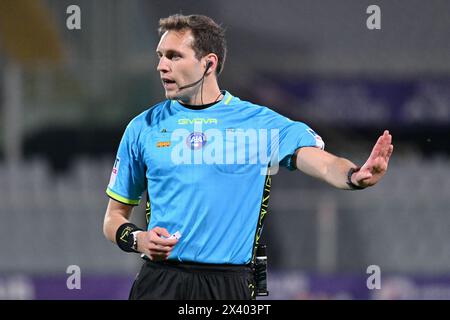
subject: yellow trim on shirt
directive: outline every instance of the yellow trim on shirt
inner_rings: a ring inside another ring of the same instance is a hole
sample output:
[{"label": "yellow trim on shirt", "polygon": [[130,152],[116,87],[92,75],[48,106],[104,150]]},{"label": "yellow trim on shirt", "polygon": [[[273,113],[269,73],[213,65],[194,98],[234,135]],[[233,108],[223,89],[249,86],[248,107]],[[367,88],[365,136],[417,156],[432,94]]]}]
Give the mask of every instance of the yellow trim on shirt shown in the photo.
[{"label": "yellow trim on shirt", "polygon": [[231,100],[233,96],[230,94],[228,98],[226,100],[224,104],[227,105]]},{"label": "yellow trim on shirt", "polygon": [[123,203],[131,205],[138,205],[140,201],[138,200],[132,200],[119,195],[108,188],[106,191],[106,194],[115,200],[116,200]]}]

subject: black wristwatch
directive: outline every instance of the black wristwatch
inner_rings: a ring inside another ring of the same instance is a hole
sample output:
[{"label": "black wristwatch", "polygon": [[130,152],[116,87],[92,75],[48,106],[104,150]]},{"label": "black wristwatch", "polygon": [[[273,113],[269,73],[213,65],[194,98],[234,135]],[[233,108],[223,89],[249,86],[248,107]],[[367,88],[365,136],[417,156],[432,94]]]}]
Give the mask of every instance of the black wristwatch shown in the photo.
[{"label": "black wristwatch", "polygon": [[351,178],[353,174],[353,173],[358,172],[361,168],[359,167],[355,167],[357,168],[350,168],[347,175],[347,184],[350,188],[352,190],[358,190],[365,189],[365,187],[362,187],[357,185],[352,182]]}]

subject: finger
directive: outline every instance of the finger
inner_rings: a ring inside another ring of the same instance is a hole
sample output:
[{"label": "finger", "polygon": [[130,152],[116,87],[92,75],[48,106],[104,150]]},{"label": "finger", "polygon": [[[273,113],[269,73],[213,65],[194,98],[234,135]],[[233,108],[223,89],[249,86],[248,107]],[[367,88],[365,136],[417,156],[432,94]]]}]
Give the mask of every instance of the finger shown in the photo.
[{"label": "finger", "polygon": [[368,175],[363,175],[355,179],[357,181],[355,181],[357,185],[363,186],[367,185],[369,180],[372,178],[372,174],[366,174]]},{"label": "finger", "polygon": [[357,182],[360,182],[372,177],[372,173],[368,170],[364,170],[363,172],[359,171],[356,177],[355,178]]},{"label": "finger", "polygon": [[168,246],[173,247],[177,242],[178,244],[178,239],[174,238],[170,238],[170,239],[158,236],[159,235],[154,234],[150,239],[152,243],[163,246]]},{"label": "finger", "polygon": [[387,143],[390,144],[392,143],[392,136],[393,135],[389,134],[387,136]]},{"label": "finger", "polygon": [[380,149],[380,155],[383,159],[386,158],[389,150],[389,145],[391,144],[387,143],[387,138],[385,138],[383,142],[383,144]]},{"label": "finger", "polygon": [[391,151],[392,143],[391,145],[392,139],[392,135],[391,137],[390,135],[386,137],[385,146],[384,144],[382,155],[384,159],[388,159],[390,155]]},{"label": "finger", "polygon": [[149,242],[151,243],[147,244],[146,248],[149,250],[162,253],[165,253],[174,249],[174,245],[166,245],[160,244],[153,242]]},{"label": "finger", "polygon": [[170,234],[167,230],[167,229],[160,227],[156,227],[151,230],[153,231],[159,236],[169,237],[170,235]]},{"label": "finger", "polygon": [[389,160],[393,152],[394,146],[392,145],[390,145],[386,158],[386,161],[390,161]]},{"label": "finger", "polygon": [[166,246],[155,244],[150,244],[149,246],[149,250],[152,252],[160,253],[164,253],[164,254],[171,251],[174,248],[171,246]]},{"label": "finger", "polygon": [[164,256],[169,254],[173,251],[172,250],[166,251],[168,250],[161,251],[157,249],[156,250],[154,246],[150,246],[144,249],[144,253],[148,256]]},{"label": "finger", "polygon": [[387,130],[386,129],[382,135],[381,136],[383,145],[385,143],[386,143],[389,136],[389,134]]},{"label": "finger", "polygon": [[[392,144],[392,135],[388,133],[387,135],[386,133],[385,140],[385,144],[389,145]],[[386,132],[388,132],[387,130]]]},{"label": "finger", "polygon": [[390,147],[392,140],[392,136],[389,134],[388,133],[387,129],[383,135],[383,139],[381,143],[381,150],[380,152],[382,157],[385,158],[387,157]]},{"label": "finger", "polygon": [[383,136],[380,136],[375,144],[369,157],[369,160],[373,159],[381,155],[381,148],[382,144]]},{"label": "finger", "polygon": [[172,247],[178,243],[178,239],[174,238],[170,239],[163,238],[156,236],[155,238],[151,240],[151,242],[157,245],[165,247]]}]

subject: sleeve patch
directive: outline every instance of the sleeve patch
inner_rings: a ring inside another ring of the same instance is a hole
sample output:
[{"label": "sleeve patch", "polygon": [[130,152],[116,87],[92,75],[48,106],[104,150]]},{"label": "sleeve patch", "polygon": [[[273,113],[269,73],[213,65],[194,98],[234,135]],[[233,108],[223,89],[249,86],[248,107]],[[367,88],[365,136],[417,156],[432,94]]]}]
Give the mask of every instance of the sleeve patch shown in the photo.
[{"label": "sleeve patch", "polygon": [[114,185],[116,180],[117,175],[119,170],[120,163],[120,159],[121,158],[117,157],[114,163],[114,165],[111,173],[110,180],[108,186],[109,188],[113,188]]},{"label": "sleeve patch", "polygon": [[325,145],[323,140],[322,139],[315,131],[308,127],[307,132],[313,136],[315,140],[316,146],[323,150]]}]

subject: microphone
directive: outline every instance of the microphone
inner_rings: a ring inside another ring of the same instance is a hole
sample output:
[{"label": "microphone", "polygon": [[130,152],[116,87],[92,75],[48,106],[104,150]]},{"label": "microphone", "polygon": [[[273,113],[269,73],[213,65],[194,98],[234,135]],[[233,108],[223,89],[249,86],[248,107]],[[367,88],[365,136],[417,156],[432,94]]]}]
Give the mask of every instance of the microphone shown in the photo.
[{"label": "microphone", "polygon": [[193,87],[200,83],[204,78],[207,72],[212,65],[213,63],[210,61],[208,61],[206,67],[206,68],[203,75],[202,76],[199,80],[187,85],[180,87],[179,87],[178,91],[188,88]]}]

